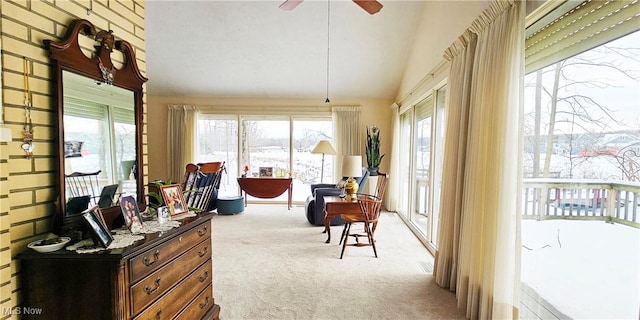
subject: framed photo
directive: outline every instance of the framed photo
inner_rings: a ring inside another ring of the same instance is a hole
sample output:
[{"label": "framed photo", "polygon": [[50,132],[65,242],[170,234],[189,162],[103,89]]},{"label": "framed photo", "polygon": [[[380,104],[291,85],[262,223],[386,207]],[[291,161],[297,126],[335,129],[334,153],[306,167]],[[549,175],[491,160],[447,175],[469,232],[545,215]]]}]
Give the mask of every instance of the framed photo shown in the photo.
[{"label": "framed photo", "polygon": [[131,195],[127,195],[122,197],[120,201],[120,205],[123,216],[126,224],[129,229],[132,233],[138,233],[143,227],[143,222],[137,203],[136,199]]},{"label": "framed photo", "polygon": [[168,185],[160,186],[160,193],[161,193],[166,206],[168,207],[172,216],[177,215],[188,212],[188,208],[186,204],[182,190],[180,184],[172,184]]},{"label": "framed photo", "polygon": [[82,214],[83,218],[86,223],[94,241],[98,245],[107,248],[113,240],[111,233],[105,222],[99,207],[95,205],[93,208],[89,209]]},{"label": "framed photo", "polygon": [[259,176],[262,177],[272,177],[273,175],[273,167],[259,167]]}]

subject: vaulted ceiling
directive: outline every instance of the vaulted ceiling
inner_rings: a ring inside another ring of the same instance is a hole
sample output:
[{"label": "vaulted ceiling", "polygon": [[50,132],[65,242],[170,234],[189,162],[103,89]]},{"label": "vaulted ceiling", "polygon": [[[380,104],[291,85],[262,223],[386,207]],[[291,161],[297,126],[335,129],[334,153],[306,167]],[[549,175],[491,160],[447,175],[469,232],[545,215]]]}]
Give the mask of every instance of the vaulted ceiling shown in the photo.
[{"label": "vaulted ceiling", "polygon": [[283,11],[278,7],[282,1],[147,1],[145,23],[147,74],[150,80],[147,84],[147,94],[169,96],[297,98],[315,98],[324,99],[327,93],[327,53],[329,58],[329,97],[334,98],[393,98],[396,94],[405,68],[423,5],[421,1],[381,1],[384,7],[376,15],[370,15],[351,1],[331,0],[328,20],[328,1],[306,0],[291,11]]}]

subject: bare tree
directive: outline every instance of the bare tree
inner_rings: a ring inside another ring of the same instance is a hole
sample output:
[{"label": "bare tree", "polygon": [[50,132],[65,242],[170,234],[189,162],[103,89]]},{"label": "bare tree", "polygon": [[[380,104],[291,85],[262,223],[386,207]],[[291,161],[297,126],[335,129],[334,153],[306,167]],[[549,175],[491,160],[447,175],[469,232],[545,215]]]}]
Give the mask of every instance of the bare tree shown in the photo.
[{"label": "bare tree", "polygon": [[[638,61],[640,49],[636,48],[630,48],[610,47],[605,45],[591,51],[587,54],[582,54],[559,62],[547,68],[535,72],[534,83],[528,85],[535,87],[535,119],[533,131],[534,139],[540,141],[542,127],[540,123],[543,110],[543,97],[546,97],[548,114],[544,163],[542,173],[544,177],[548,177],[550,173],[551,159],[557,149],[554,145],[559,134],[569,135],[565,140],[569,140],[569,161],[570,165],[569,176],[573,178],[573,168],[581,162],[573,153],[575,149],[573,145],[575,128],[579,128],[585,132],[603,132],[624,126],[622,122],[616,117],[610,106],[591,95],[589,89],[606,89],[614,86],[611,80],[603,76],[595,78],[583,79],[579,77],[581,71],[588,68],[595,70],[600,74],[605,74],[612,71],[619,75],[635,80],[640,79],[639,70],[628,69],[629,64],[624,61]],[[534,140],[532,165],[533,167],[533,177],[537,176],[540,162],[539,158],[540,148]],[[570,128],[569,132],[562,132],[561,127]],[[551,82],[542,80],[551,77]]]}]

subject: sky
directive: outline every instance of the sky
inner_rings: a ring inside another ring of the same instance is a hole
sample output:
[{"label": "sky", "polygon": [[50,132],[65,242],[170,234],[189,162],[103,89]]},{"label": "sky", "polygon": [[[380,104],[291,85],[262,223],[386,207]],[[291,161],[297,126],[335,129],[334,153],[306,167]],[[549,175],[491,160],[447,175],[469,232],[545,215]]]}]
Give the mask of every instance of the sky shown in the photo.
[{"label": "sky", "polygon": [[[560,91],[559,96],[584,95],[605,106],[611,110],[611,116],[621,122],[613,125],[607,131],[625,129],[640,129],[640,31],[610,42],[605,46],[617,48],[628,48],[626,52],[632,58],[623,58],[618,55],[612,55],[609,51],[598,49],[578,55],[578,57],[591,58],[595,57],[600,61],[608,61],[626,70],[633,79],[612,68],[597,67],[585,65],[563,68],[563,72],[567,79],[571,79],[574,83],[578,81],[582,83],[569,86]],[[525,92],[525,113],[532,112],[534,103],[534,88],[526,87]],[[589,108],[589,114],[593,116],[605,117],[605,114],[594,107]],[[553,72],[549,72],[544,75],[543,83],[553,83]],[[543,110],[547,110],[550,103],[549,99],[544,99],[543,104]],[[525,82],[532,83],[533,72],[527,76]],[[592,130],[602,131],[594,126],[590,126]],[[553,70],[553,66],[549,66],[543,70]],[[561,125],[559,129],[566,130],[570,129]],[[566,84],[572,81],[566,80],[560,84]],[[606,89],[598,87],[606,84]],[[574,126],[574,130],[582,131]]]}]

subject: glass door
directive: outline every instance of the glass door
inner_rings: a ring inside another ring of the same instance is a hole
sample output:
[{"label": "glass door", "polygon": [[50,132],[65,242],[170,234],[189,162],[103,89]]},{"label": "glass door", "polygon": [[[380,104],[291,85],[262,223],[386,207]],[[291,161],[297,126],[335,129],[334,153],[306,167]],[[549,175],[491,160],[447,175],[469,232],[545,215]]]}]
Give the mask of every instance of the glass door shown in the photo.
[{"label": "glass door", "polygon": [[219,196],[225,196],[238,195],[239,191],[236,178],[239,174],[238,163],[238,117],[227,115],[212,115],[208,114],[199,116],[197,131],[198,129],[198,162],[211,162],[224,161],[227,169],[226,174],[221,175],[221,181],[219,191]]},{"label": "glass door", "polygon": [[432,155],[431,150],[432,125],[433,113],[433,97],[429,96],[420,102],[415,106],[415,129],[414,166],[415,170],[412,181],[415,191],[413,194],[413,211],[410,220],[422,235],[426,235],[429,222],[429,218],[431,203],[431,194],[430,189],[431,183],[430,179],[431,173],[431,159]]},{"label": "glass door", "polygon": [[[240,160],[241,168],[247,166],[249,170],[248,176],[259,177],[288,177],[291,171],[290,164],[290,132],[291,132],[289,116],[275,116],[253,117],[241,117],[240,136],[241,156]],[[287,202],[287,192],[273,199],[248,199],[257,202]]]},{"label": "glass door", "polygon": [[432,252],[437,246],[437,231],[439,218],[440,194],[442,175],[444,137],[445,123],[445,107],[446,85],[439,88],[431,90],[431,94],[404,112],[400,116],[400,140],[410,142],[402,145],[400,149],[399,160],[400,191],[398,199],[398,212],[412,230],[425,244]]},{"label": "glass door", "polygon": [[428,230],[431,230],[427,235],[427,240],[434,248],[437,247],[437,237],[440,212],[440,200],[442,180],[444,149],[445,125],[445,109],[446,85],[436,91],[436,106],[433,132],[432,149],[433,153],[432,180],[432,220],[430,218]]},{"label": "glass door", "polygon": [[410,211],[409,202],[409,197],[411,190],[411,152],[412,130],[412,114],[413,108],[400,115],[400,141],[405,141],[406,143],[401,144],[399,152],[399,183],[398,214],[408,217]]},{"label": "glass door", "polygon": [[[312,154],[311,152],[319,140],[327,140],[335,147],[333,140],[333,126],[331,118],[319,118],[293,118],[293,160],[292,164],[293,190],[293,202],[298,201],[303,202],[310,194],[310,185],[321,182],[328,183],[333,183],[337,182],[333,175],[334,169],[335,155],[324,155],[324,162],[322,154]],[[322,173],[324,178],[319,177]]]}]

